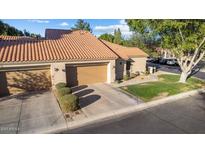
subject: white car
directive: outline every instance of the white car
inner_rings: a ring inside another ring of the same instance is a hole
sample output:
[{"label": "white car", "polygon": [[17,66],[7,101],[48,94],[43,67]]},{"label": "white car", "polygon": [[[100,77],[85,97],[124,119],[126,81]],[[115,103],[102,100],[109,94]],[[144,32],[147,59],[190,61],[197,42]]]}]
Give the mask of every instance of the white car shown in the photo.
[{"label": "white car", "polygon": [[168,64],[166,65],[177,65],[178,64],[176,59],[168,59],[166,63]]}]

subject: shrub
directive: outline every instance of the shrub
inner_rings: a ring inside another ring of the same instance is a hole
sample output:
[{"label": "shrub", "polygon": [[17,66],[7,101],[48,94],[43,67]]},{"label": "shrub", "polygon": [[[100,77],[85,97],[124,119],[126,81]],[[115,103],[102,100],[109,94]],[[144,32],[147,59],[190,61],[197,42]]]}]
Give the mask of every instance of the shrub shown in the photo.
[{"label": "shrub", "polygon": [[115,83],[119,84],[120,82],[121,84],[121,80],[115,80]]},{"label": "shrub", "polygon": [[61,82],[55,85],[56,89],[65,88],[66,87],[66,83]]},{"label": "shrub", "polygon": [[77,96],[72,94],[68,94],[70,95],[64,95],[64,96],[60,98],[60,105],[63,112],[75,111],[79,109],[79,100]]},{"label": "shrub", "polygon": [[145,75],[149,75],[150,73],[151,72],[147,71],[146,70]]},{"label": "shrub", "polygon": [[139,76],[141,74],[139,73],[141,72],[137,71],[135,72],[136,76]]},{"label": "shrub", "polygon": [[71,93],[71,89],[67,87],[62,87],[64,88],[57,89],[57,93],[58,97],[61,97],[67,94],[70,94]]},{"label": "shrub", "polygon": [[126,80],[124,81],[129,80],[129,76],[128,75],[124,75],[123,78],[123,80]]},{"label": "shrub", "polygon": [[137,75],[133,73],[131,73],[130,76],[130,78],[135,78]]}]

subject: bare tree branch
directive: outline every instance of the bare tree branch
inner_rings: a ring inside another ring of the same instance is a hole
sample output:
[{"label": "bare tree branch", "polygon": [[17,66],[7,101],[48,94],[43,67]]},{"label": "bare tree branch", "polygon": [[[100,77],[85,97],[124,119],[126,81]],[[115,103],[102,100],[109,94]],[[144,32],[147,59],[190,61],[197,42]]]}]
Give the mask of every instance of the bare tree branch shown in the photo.
[{"label": "bare tree branch", "polygon": [[182,41],[183,43],[185,41],[182,33],[180,27],[179,29],[178,27],[179,31]]},{"label": "bare tree branch", "polygon": [[191,68],[194,68],[204,56],[205,54],[205,50],[203,50],[201,54],[197,60]]},{"label": "bare tree branch", "polygon": [[[199,45],[195,50],[194,54],[190,62],[188,69],[189,71],[192,67],[193,69],[193,64],[195,67],[196,63],[195,65],[196,62],[194,62],[200,50],[200,49],[203,45],[205,41],[205,36]],[[200,57],[197,61],[199,62],[201,60]],[[203,59],[203,56],[202,57]]]}]

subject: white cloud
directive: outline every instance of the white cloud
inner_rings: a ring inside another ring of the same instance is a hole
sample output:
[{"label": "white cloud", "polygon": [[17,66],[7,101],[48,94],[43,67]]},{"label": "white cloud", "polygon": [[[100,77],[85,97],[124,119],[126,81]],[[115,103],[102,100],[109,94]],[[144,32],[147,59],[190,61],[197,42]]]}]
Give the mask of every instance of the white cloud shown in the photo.
[{"label": "white cloud", "polygon": [[67,26],[70,25],[66,22],[63,22],[59,25],[62,26]]},{"label": "white cloud", "polygon": [[125,21],[126,20],[121,20],[120,19],[119,24],[114,25],[102,26],[95,26],[94,29],[96,31],[99,33],[107,33],[114,34],[114,30],[120,28],[122,35],[126,38],[130,37],[132,34],[132,33],[129,29],[129,27]]},{"label": "white cloud", "polygon": [[50,21],[49,20],[45,20],[33,19],[34,20],[30,20],[28,21],[39,23],[49,23]]},{"label": "white cloud", "polygon": [[120,20],[120,24],[125,25],[127,25],[127,22],[126,24],[125,19],[121,19],[123,20]]}]

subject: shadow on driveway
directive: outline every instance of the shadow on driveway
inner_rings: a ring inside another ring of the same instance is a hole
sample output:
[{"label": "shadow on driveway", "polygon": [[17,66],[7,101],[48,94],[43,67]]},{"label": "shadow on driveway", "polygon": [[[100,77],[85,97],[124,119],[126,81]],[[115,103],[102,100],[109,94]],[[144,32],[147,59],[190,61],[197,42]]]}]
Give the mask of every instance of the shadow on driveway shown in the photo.
[{"label": "shadow on driveway", "polygon": [[76,86],[71,88],[72,92],[74,93],[83,89],[87,88],[89,86],[85,85],[79,85],[81,86]]},{"label": "shadow on driveway", "polygon": [[95,91],[92,89],[86,89],[84,90],[83,90],[79,92],[75,93],[76,96],[81,97],[89,94]]},{"label": "shadow on driveway", "polygon": [[97,94],[93,94],[92,96],[91,92],[92,94],[95,90],[94,89],[89,87],[86,85],[80,85],[82,86],[78,86],[71,88],[73,93],[77,96],[79,97],[79,101],[81,108],[83,108],[93,103],[94,103],[101,98],[101,96]]},{"label": "shadow on driveway", "polygon": [[80,101],[80,105],[82,108],[87,106],[95,102],[101,98],[101,96],[99,95],[91,95],[84,97],[80,98],[79,103]]}]

